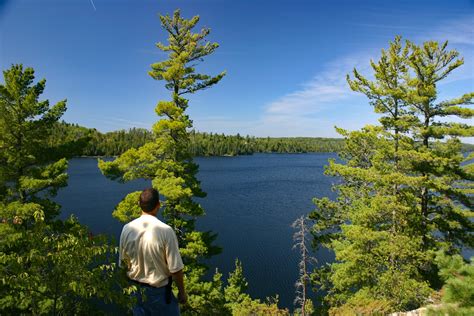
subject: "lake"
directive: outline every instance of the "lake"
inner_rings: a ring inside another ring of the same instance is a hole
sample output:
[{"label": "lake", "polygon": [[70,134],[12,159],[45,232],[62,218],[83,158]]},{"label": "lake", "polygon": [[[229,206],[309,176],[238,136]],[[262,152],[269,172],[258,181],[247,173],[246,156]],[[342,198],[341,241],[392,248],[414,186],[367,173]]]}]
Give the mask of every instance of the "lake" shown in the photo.
[{"label": "lake", "polygon": [[[324,175],[323,171],[328,159],[337,157],[335,153],[317,153],[313,154],[257,154],[249,156],[225,157],[201,157],[194,159],[200,166],[198,177],[204,190],[209,195],[199,201],[206,211],[206,216],[197,219],[197,227],[201,230],[211,230],[218,234],[217,245],[223,247],[223,252],[208,261],[212,272],[217,268],[226,276],[233,270],[235,258],[242,260],[245,275],[249,284],[249,293],[252,297],[264,299],[269,296],[279,295],[281,307],[293,308],[294,284],[298,276],[298,252],[292,249],[294,229],[290,226],[296,218],[315,209],[311,198],[327,196],[335,198],[330,186],[336,179]],[[62,206],[62,219],[73,213],[96,234],[101,233],[112,235],[118,240],[123,225],[111,216],[114,206],[128,193],[148,187],[150,182],[140,180],[122,184],[106,179],[97,168],[97,160],[90,158],[75,158],[69,162],[69,186],[60,190],[56,199]],[[315,255],[320,264],[332,260],[332,255],[327,251],[322,250]]]}]

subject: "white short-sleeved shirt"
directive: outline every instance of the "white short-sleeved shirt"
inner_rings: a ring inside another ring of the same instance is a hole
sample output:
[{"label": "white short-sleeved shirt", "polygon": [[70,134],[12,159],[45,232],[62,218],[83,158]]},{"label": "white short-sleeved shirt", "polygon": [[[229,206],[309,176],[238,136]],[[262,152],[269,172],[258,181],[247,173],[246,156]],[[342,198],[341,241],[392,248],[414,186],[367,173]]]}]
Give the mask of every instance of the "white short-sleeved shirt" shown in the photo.
[{"label": "white short-sleeved shirt", "polygon": [[141,215],[140,217],[130,222],[124,226],[120,237],[119,256],[119,266],[124,262],[128,266],[128,270],[127,274],[130,279],[157,287],[165,286],[170,275],[181,270],[184,266],[179,251],[176,235],[172,228],[152,215]]}]

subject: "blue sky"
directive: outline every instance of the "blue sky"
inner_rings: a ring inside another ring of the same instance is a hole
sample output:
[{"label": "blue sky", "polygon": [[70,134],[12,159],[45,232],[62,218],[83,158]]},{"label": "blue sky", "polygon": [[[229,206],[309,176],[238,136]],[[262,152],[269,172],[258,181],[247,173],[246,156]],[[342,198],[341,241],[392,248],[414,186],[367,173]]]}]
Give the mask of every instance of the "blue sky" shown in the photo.
[{"label": "blue sky", "polygon": [[353,67],[370,76],[369,60],[378,58],[380,51],[398,34],[417,43],[427,40],[449,40],[451,48],[457,49],[465,59],[465,65],[440,85],[441,98],[452,98],[474,90],[474,1],[321,1],[300,1],[190,0],[186,1],[140,0],[26,0],[0,1],[0,67],[5,70],[13,63],[22,63],[35,69],[38,78],[47,78],[47,87],[44,96],[52,102],[68,98],[68,110],[64,117],[66,121],[107,131],[136,126],[148,128],[158,119],[153,110],[159,100],[169,98],[162,82],[154,80],[146,74],[151,64],[167,57],[154,46],[157,41],[166,41],[166,34],[160,27],[158,14],[172,13],[178,7],[185,17],[201,15],[200,25],[212,28],[209,39],[220,44],[218,51],[197,68],[212,75],[226,69],[228,75],[215,87],[191,96],[189,113],[198,131],[261,136],[337,136],[333,126],[355,129],[378,120],[364,96],[351,92],[344,77]]}]

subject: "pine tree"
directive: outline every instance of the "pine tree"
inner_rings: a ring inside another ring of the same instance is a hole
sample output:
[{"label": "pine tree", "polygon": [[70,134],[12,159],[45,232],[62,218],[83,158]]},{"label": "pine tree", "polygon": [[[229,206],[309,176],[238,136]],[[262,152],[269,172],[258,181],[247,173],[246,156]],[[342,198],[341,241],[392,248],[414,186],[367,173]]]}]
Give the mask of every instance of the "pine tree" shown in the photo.
[{"label": "pine tree", "polygon": [[268,297],[266,302],[262,302],[257,299],[252,299],[249,294],[246,293],[248,287],[248,283],[245,278],[243,271],[242,263],[236,258],[234,271],[229,273],[227,280],[227,284],[224,290],[225,306],[229,315],[234,315],[238,316],[243,315],[289,315],[287,309],[278,309],[278,298],[270,299]]},{"label": "pine tree", "polygon": [[[152,184],[166,199],[163,211],[164,216],[175,229],[182,243],[186,244],[194,239],[199,240],[204,236],[194,231],[194,218],[204,214],[204,209],[192,198],[205,196],[196,177],[198,167],[193,161],[188,147],[189,137],[189,130],[192,126],[192,122],[185,112],[188,106],[188,100],[182,97],[184,94],[193,93],[208,88],[217,83],[222,79],[225,73],[214,76],[210,76],[196,73],[194,64],[213,52],[218,47],[217,43],[204,42],[205,38],[209,33],[209,29],[205,28],[198,33],[191,32],[199,20],[198,15],[189,20],[182,18],[178,9],[172,17],[168,16],[160,16],[162,26],[168,33],[169,46],[158,42],[157,47],[163,51],[169,52],[169,59],[152,65],[152,70],[148,73],[156,80],[162,80],[166,81],[165,87],[171,92],[172,101],[160,101],[156,108],[156,113],[162,118],[153,126],[154,140],[139,148],[129,150],[112,162],[99,161],[99,167],[106,176],[124,181],[140,178],[152,180]],[[114,216],[125,222],[139,215],[139,211],[135,202],[139,193],[135,192],[128,195],[117,207]],[[131,209],[136,213],[130,214]],[[131,201],[133,207],[128,206]],[[185,215],[192,218],[188,219]]]},{"label": "pine tree", "polygon": [[419,187],[420,209],[423,219],[421,223],[424,249],[446,247],[452,252],[459,252],[460,246],[474,247],[474,224],[470,218],[474,214],[468,210],[473,208],[472,200],[462,188],[465,182],[474,180],[474,174],[461,166],[464,158],[461,152],[461,144],[459,137],[474,136],[474,126],[465,123],[451,122],[445,121],[447,117],[456,117],[460,119],[468,119],[474,117],[474,109],[463,107],[474,103],[474,92],[468,93],[456,99],[444,101],[439,101],[437,84],[465,62],[455,50],[447,51],[448,42],[441,43],[429,41],[420,46],[411,43],[412,52],[409,59],[409,65],[413,70],[412,74],[407,80],[410,88],[405,98],[411,109],[417,117],[416,123],[411,126],[410,130],[417,145],[415,152],[408,153],[412,162],[411,169],[423,178],[423,185]]},{"label": "pine tree", "polygon": [[[375,311],[382,312],[411,309],[423,303],[430,293],[429,285],[436,287],[436,271],[432,264],[434,252],[442,246],[458,252],[461,245],[472,246],[472,223],[469,219],[469,200],[461,181],[472,179],[472,173],[461,167],[462,158],[460,142],[456,136],[472,136],[472,127],[457,123],[433,122],[436,116],[456,115],[465,118],[472,117],[472,110],[459,107],[472,101],[472,93],[452,101],[436,103],[436,83],[460,65],[459,60],[452,63],[458,53],[445,51],[446,45],[439,46],[433,42],[424,43],[423,49],[410,42],[403,47],[398,36],[387,51],[383,51],[378,62],[371,62],[375,75],[372,82],[355,70],[353,80],[348,75],[348,81],[351,88],[364,94],[368,97],[376,112],[382,114],[380,127],[366,127],[360,131],[350,132],[338,130],[346,139],[346,146],[340,155],[345,165],[331,161],[327,170],[329,175],[342,177],[343,182],[335,187],[338,193],[338,200],[314,199],[318,209],[311,214],[315,222],[315,243],[333,249],[336,255],[336,262],[318,271],[315,276],[322,288],[328,290],[327,302],[332,306],[332,312],[355,311],[361,313]],[[445,142],[430,142],[434,137],[441,139],[447,136],[453,137]]]},{"label": "pine tree", "polygon": [[[225,72],[212,76],[197,73],[194,65],[218,49],[218,44],[207,42],[206,38],[210,31],[207,27],[194,34],[193,29],[199,21],[199,15],[188,20],[181,17],[180,11],[176,10],[172,16],[160,16],[161,24],[168,35],[168,45],[158,43],[157,47],[168,54],[167,60],[153,64],[149,73],[153,79],[165,81],[165,87],[171,92],[171,101],[159,101],[155,111],[162,118],[153,125],[154,140],[139,148],[130,149],[112,162],[99,161],[99,167],[106,176],[124,181],[141,178],[151,180],[153,185],[165,198],[163,215],[166,220],[176,231],[186,268],[190,308],[197,310],[201,304],[203,296],[209,287],[200,281],[207,268],[199,260],[216,253],[217,249],[211,244],[215,236],[208,232],[206,233],[196,231],[194,226],[195,218],[204,215],[204,209],[193,198],[205,196],[196,177],[198,165],[194,163],[189,147],[192,122],[186,113],[189,101],[182,96],[206,89],[218,83],[224,77]],[[134,192],[127,195],[112,214],[121,221],[126,222],[140,215],[137,203],[140,192]]]},{"label": "pine tree", "polygon": [[[182,314],[199,315],[246,315],[240,308],[259,313],[266,311],[279,312],[277,302],[262,303],[258,300],[252,300],[248,294],[243,293],[245,281],[240,263],[236,262],[236,270],[231,275],[224,289],[220,272],[215,272],[212,281],[204,282],[203,277],[207,270],[201,259],[215,254],[219,249],[212,245],[215,236],[209,232],[200,232],[195,230],[194,224],[197,217],[204,215],[204,209],[195,201],[196,197],[206,197],[196,177],[199,167],[192,160],[192,141],[195,136],[191,129],[193,123],[185,112],[188,107],[188,101],[183,95],[197,92],[208,88],[218,83],[224,77],[225,72],[212,76],[196,73],[195,64],[217,49],[218,44],[205,41],[210,31],[205,27],[198,33],[191,32],[199,21],[198,15],[188,20],[181,17],[180,11],[176,10],[172,16],[160,16],[161,24],[168,34],[168,46],[158,42],[157,47],[161,50],[169,53],[167,60],[153,64],[149,73],[153,79],[165,81],[165,87],[171,92],[171,101],[159,101],[155,111],[161,118],[153,127],[153,140],[138,148],[129,150],[111,162],[99,161],[99,168],[109,178],[125,181],[141,178],[151,180],[153,186],[165,197],[163,215],[168,224],[174,228],[179,239],[180,249],[185,264],[186,288],[189,296],[188,305],[181,308]],[[113,212],[113,216],[123,222],[127,222],[139,216],[141,212],[138,207],[137,203],[140,192],[132,192],[123,199]],[[235,304],[234,299],[242,299],[241,304]],[[204,134],[200,138],[206,139],[208,135]],[[205,152],[209,153],[211,149],[207,148]]]},{"label": "pine tree", "polygon": [[40,166],[49,162],[48,152],[45,147],[45,141],[53,123],[57,121],[66,110],[66,100],[61,101],[50,108],[48,100],[38,101],[39,96],[43,93],[46,81],[44,79],[33,85],[34,73],[32,68],[23,69],[23,65],[13,65],[10,69],[3,72],[5,84],[0,86],[1,103],[0,140],[1,150],[0,157],[1,161],[0,178],[1,184],[0,191],[3,195],[5,204],[16,201],[24,204],[33,203],[39,207],[37,217],[48,219],[54,218],[59,212],[59,206],[39,196],[39,192],[43,191],[47,194],[54,195],[57,189],[66,185],[67,179],[65,172],[67,165],[66,159],[59,160],[50,165]]},{"label": "pine tree", "polygon": [[73,216],[64,222],[56,219],[61,207],[50,199],[56,195],[58,189],[67,185],[67,159],[58,159],[59,150],[48,145],[52,129],[66,109],[66,101],[61,101],[50,107],[48,100],[38,101],[45,87],[45,79],[34,84],[34,70],[20,65],[14,65],[4,72],[4,84],[0,84],[0,279],[0,314],[78,314],[97,309],[96,303],[102,300],[108,301],[121,302],[121,292],[114,291],[115,281],[120,282],[120,278],[114,279],[118,272],[107,259],[115,250],[107,244],[105,239],[100,236],[93,237]]},{"label": "pine tree", "polygon": [[[400,189],[400,194],[394,196],[394,185],[408,179],[393,172],[394,162],[387,157],[393,157],[393,143],[390,136],[380,127],[367,126],[360,131],[349,132],[339,129],[339,133],[346,137],[346,148],[339,154],[344,164],[331,160],[326,172],[328,175],[341,177],[344,181],[334,186],[339,195],[335,201],[324,198],[314,200],[318,208],[310,215],[315,221],[313,233],[315,237],[314,244],[332,249],[336,256],[336,262],[316,270],[314,277],[320,289],[328,293],[325,299],[330,308],[331,313],[343,313],[348,310],[354,313],[368,314],[372,312],[387,313],[391,311],[410,309],[422,303],[431,292],[418,271],[418,267],[426,262],[421,250],[421,237],[410,235],[411,225],[410,218],[417,217],[409,206],[414,202],[409,188]],[[396,229],[394,232],[393,211],[396,211]]]},{"label": "pine tree", "polygon": [[442,306],[435,309],[428,315],[471,315],[474,311],[474,256],[467,263],[462,256],[457,254],[452,256],[448,255],[443,251],[438,251],[435,262],[439,268],[439,274],[445,283],[442,292]]}]

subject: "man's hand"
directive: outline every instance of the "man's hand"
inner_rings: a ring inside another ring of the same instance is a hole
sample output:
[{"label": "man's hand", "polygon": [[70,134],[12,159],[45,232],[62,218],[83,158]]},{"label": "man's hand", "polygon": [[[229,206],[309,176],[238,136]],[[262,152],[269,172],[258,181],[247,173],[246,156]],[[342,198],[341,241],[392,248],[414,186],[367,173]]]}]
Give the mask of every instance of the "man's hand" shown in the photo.
[{"label": "man's hand", "polygon": [[184,291],[179,291],[178,296],[178,300],[180,304],[186,304],[187,302],[188,297],[186,292]]},{"label": "man's hand", "polygon": [[184,282],[183,278],[184,278],[183,270],[181,270],[174,273],[172,273],[172,275],[175,281],[178,288],[178,300],[180,304],[186,304],[188,298],[184,287]]}]

